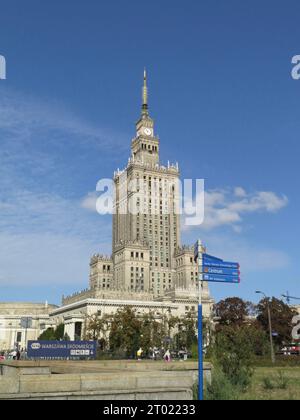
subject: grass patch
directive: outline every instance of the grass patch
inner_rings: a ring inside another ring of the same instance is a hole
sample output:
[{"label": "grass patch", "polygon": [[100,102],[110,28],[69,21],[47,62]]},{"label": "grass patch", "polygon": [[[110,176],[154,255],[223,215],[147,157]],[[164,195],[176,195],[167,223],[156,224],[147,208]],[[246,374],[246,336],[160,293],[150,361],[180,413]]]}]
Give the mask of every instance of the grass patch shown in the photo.
[{"label": "grass patch", "polygon": [[[295,366],[287,366],[255,367],[254,373],[251,384],[248,389],[244,392],[231,387],[223,376],[218,374],[213,381],[211,386],[205,393],[205,399],[226,400],[250,400],[254,401],[265,400],[278,401],[276,400],[285,401],[293,400],[300,401],[300,365]],[[195,391],[195,398],[197,399],[196,389]]]},{"label": "grass patch", "polygon": [[300,400],[300,367],[287,367],[283,369],[282,367],[260,367],[255,369],[255,373],[253,377],[253,382],[245,394],[241,394],[239,398],[243,400]]}]

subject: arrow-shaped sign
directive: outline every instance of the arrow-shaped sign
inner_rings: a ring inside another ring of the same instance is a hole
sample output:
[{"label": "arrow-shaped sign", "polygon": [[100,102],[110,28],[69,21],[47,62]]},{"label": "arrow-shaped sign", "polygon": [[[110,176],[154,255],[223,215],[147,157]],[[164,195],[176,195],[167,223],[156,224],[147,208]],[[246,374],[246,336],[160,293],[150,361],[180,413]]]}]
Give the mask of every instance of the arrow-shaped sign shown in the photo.
[{"label": "arrow-shaped sign", "polygon": [[235,269],[221,268],[216,267],[212,267],[204,265],[203,268],[203,269],[204,274],[211,274],[228,276],[235,277],[239,277],[240,275],[240,271]]},{"label": "arrow-shaped sign", "polygon": [[203,274],[203,281],[213,282],[226,283],[232,283],[239,284],[240,282],[240,278],[235,276],[223,276],[217,275]]}]

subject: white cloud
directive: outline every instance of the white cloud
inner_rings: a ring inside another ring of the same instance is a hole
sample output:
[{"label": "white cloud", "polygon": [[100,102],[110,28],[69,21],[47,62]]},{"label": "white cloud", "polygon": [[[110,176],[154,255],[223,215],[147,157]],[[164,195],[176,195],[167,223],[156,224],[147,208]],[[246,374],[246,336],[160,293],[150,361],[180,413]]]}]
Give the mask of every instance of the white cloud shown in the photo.
[{"label": "white cloud", "polygon": [[247,194],[245,190],[241,187],[237,187],[234,189],[234,193],[236,197],[238,197],[243,198],[247,196]]},{"label": "white cloud", "polygon": [[288,202],[287,197],[283,196],[280,197],[273,192],[257,192],[251,195],[251,194],[244,196],[244,198],[238,201],[228,202],[226,203],[231,211],[240,213],[265,212],[273,212],[275,213],[287,206]]},{"label": "white cloud", "polygon": [[288,199],[285,195],[280,196],[273,192],[265,191],[250,193],[240,187],[232,189],[207,191],[205,194],[205,211],[204,224],[200,226],[202,229],[209,230],[215,229],[224,226],[231,226],[236,232],[240,232],[242,228],[242,223],[247,214],[262,213],[276,213],[288,205]]},{"label": "white cloud", "polygon": [[81,207],[92,212],[96,212],[96,204],[98,197],[96,194],[97,193],[89,193],[81,202]]}]

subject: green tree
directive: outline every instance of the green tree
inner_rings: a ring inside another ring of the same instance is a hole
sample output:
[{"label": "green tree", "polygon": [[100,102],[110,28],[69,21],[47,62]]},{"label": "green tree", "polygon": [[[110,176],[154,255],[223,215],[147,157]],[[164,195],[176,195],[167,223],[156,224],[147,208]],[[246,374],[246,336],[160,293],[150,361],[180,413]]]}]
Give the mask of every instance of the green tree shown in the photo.
[{"label": "green tree", "polygon": [[253,373],[254,355],[253,344],[249,335],[249,330],[248,326],[242,326],[238,328],[231,326],[227,326],[217,333],[213,352],[216,363],[216,365],[220,367],[232,385],[240,387],[241,389],[245,389],[250,384]]},{"label": "green tree", "polygon": [[237,297],[232,297],[234,298],[229,298],[225,300],[220,301],[219,303],[215,305],[215,313],[218,318],[218,323],[219,327],[231,325],[234,326],[239,326],[243,324],[246,320],[254,311],[254,305],[241,299]]},{"label": "green tree", "polygon": [[[277,299],[273,297],[269,302],[272,321],[272,326],[273,332],[277,334],[274,338],[274,342],[278,347],[286,343],[290,343],[292,339],[292,335],[291,337],[293,327],[292,322],[293,317],[298,313],[282,301]],[[258,304],[258,315],[257,319],[259,323],[265,331],[269,334],[268,306],[268,301],[264,299]]]},{"label": "green tree", "polygon": [[167,347],[169,346],[169,342],[164,341],[168,335],[168,324],[167,319],[168,318],[164,317],[159,321],[154,320],[153,323],[153,334],[152,347],[156,347],[160,348],[163,347]]},{"label": "green tree", "polygon": [[164,341],[168,333],[167,328],[168,330],[167,318],[163,317],[160,321],[156,320],[156,319],[153,313],[144,314],[141,320],[141,331],[140,329],[141,337],[140,344],[143,350],[145,355],[148,355],[150,348],[156,347],[160,348],[164,345]]},{"label": "green tree", "polygon": [[270,353],[270,349],[269,338],[266,332],[259,323],[255,319],[255,321],[242,327],[247,335],[253,352],[256,356],[264,356],[269,354]]},{"label": "green tree", "polygon": [[[62,340],[66,338],[66,336],[64,333],[64,324],[60,324],[55,328],[57,329],[51,328],[49,328],[45,331],[39,336],[39,340],[44,341],[58,341]],[[65,340],[68,341],[70,340]]]},{"label": "green tree", "polygon": [[177,318],[177,324],[178,332],[175,336],[175,340],[176,344],[178,350],[186,348],[191,351],[193,344],[197,342],[197,338],[196,333],[197,325],[196,321],[194,317],[190,312],[183,318]]},{"label": "green tree", "polygon": [[64,331],[65,327],[64,324],[59,324],[61,325],[58,325],[54,332],[54,339],[58,341],[63,340],[64,338]]},{"label": "green tree", "polygon": [[142,325],[141,320],[137,317],[136,313],[137,312],[130,307],[126,307],[126,308],[118,310],[112,319],[110,333],[109,338],[110,348],[115,354],[124,355],[124,356],[134,358],[138,349],[141,345]]},{"label": "green tree", "polygon": [[41,334],[38,339],[41,341],[50,341],[55,340],[55,333],[54,328],[49,328]]},{"label": "green tree", "polygon": [[84,335],[86,340],[93,340],[98,341],[101,345],[102,350],[104,350],[108,343],[108,333],[110,326],[111,316],[107,315],[95,314],[86,318],[85,323],[85,331]]},{"label": "green tree", "polygon": [[155,321],[154,318],[155,317],[151,314],[144,314],[141,320],[141,346],[144,352],[144,354],[148,354],[150,349],[153,345],[154,334],[154,330],[153,325]]}]

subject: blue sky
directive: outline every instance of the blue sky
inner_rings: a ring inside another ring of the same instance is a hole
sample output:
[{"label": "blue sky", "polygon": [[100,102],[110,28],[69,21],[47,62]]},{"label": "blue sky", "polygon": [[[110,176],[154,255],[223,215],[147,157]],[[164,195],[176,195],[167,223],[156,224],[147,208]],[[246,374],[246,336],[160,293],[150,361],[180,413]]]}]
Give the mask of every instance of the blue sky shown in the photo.
[{"label": "blue sky", "polygon": [[161,141],[161,161],[179,161],[183,178],[205,178],[207,194],[207,224],[198,229],[183,231],[184,242],[193,243],[199,236],[205,241],[211,254],[241,262],[243,275],[241,286],[214,285],[211,290],[216,299],[232,295],[255,300],[254,291],[259,288],[271,295],[279,296],[288,289],[292,295],[300,295],[299,244],[299,184],[300,82],[291,79],[292,57],[300,52],[299,1],[277,1],[186,1],[170,0],[146,2],[55,0],[49,2],[12,0],[1,5],[0,26],[0,52],[7,60],[7,80],[0,80],[0,300],[26,300],[59,302],[61,295],[87,287],[90,254],[102,251],[110,253],[111,232],[110,218],[100,216],[88,210],[85,205],[88,194],[94,191],[98,179],[112,176],[113,170],[126,164],[135,123],[139,114],[143,67],[147,67],[149,74],[150,106]]}]

